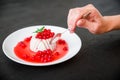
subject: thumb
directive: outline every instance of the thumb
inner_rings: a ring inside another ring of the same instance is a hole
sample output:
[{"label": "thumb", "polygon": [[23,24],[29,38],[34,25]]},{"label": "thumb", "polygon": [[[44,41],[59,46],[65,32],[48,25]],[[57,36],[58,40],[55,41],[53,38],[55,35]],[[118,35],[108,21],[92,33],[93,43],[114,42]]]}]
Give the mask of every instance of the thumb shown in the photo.
[{"label": "thumb", "polygon": [[77,21],[76,25],[81,28],[86,28],[87,29],[93,24],[91,22],[85,19],[81,19]]},{"label": "thumb", "polygon": [[81,19],[77,21],[76,25],[81,28],[84,28],[85,20],[83,19]]},{"label": "thumb", "polygon": [[77,24],[78,27],[88,29],[91,33],[96,34],[97,24],[94,23],[84,19],[82,19],[78,21]]}]

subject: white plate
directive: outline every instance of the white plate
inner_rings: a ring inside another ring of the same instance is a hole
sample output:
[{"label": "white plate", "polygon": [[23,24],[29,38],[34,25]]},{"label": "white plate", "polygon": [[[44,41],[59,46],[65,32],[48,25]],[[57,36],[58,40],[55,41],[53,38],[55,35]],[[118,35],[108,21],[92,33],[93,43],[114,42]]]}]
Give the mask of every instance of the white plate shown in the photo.
[{"label": "white plate", "polygon": [[50,29],[56,33],[62,32],[66,30],[65,28],[57,27],[59,26],[44,25],[38,25],[36,26],[32,26],[21,29],[14,32],[9,35],[4,41],[2,47],[3,51],[8,58],[18,63],[32,66],[45,66],[57,64],[65,61],[71,58],[77,54],[80,49],[82,44],[81,43],[81,39],[74,33],[70,34],[69,31],[65,32],[62,36],[63,39],[67,41],[66,42],[68,43],[69,50],[67,54],[63,57],[55,61],[46,63],[34,63],[25,61],[21,59],[16,56],[13,50],[17,43],[27,37],[32,35],[34,31],[38,28],[43,27],[41,26],[46,26],[44,27]]}]

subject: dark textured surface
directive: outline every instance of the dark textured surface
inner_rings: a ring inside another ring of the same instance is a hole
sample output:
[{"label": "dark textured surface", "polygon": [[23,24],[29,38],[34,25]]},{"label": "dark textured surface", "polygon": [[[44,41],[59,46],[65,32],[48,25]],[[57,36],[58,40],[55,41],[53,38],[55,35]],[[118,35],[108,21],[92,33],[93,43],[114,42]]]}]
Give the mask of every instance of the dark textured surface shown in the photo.
[{"label": "dark textured surface", "polygon": [[[14,62],[8,59],[4,54],[1,46],[0,50],[0,79],[3,80],[120,80],[119,78],[120,74],[120,31],[115,31],[111,32],[101,35],[93,35],[86,30],[84,29],[78,29],[77,27],[76,32],[82,40],[82,44],[83,44],[81,49],[77,55],[71,59],[63,63],[52,66],[42,67],[34,67],[22,65]],[[39,25],[44,24],[51,25],[55,25],[67,28],[67,24],[66,23],[68,11],[71,8],[76,7],[83,6],[89,3],[91,3],[95,5],[100,11],[103,15],[110,15],[119,14],[120,12],[120,1],[118,0],[0,0],[0,45],[2,46],[2,43],[5,38],[11,33],[16,30],[26,27],[34,25]]]}]

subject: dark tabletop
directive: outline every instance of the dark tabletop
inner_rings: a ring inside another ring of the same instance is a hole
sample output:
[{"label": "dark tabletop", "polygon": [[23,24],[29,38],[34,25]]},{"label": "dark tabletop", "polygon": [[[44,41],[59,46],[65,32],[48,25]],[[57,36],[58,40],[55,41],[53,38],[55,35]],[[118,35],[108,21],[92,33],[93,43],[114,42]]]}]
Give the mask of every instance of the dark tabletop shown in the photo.
[{"label": "dark tabletop", "polygon": [[70,8],[76,7],[83,6],[90,3],[94,4],[99,10],[102,14],[103,15],[111,15],[120,14],[120,0],[0,0],[0,46],[1,44],[0,53],[0,79],[3,80],[120,80],[119,75],[120,77],[120,31],[114,31],[100,35],[94,35],[88,32],[88,30],[77,28],[76,30],[76,34],[81,38],[82,42],[82,47],[81,49],[76,56],[69,60],[59,64],[50,66],[42,67],[38,67],[28,66],[16,63],[9,59],[5,56],[2,50],[2,44],[4,39],[12,32],[25,27],[36,25],[44,25],[42,24],[49,25],[54,25],[63,27],[67,28],[67,15]]}]

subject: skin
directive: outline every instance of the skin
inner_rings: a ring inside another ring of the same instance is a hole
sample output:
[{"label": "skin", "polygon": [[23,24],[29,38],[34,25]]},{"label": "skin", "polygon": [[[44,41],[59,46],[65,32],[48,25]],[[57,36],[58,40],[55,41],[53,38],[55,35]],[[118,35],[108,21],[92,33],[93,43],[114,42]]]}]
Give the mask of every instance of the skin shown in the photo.
[{"label": "skin", "polygon": [[[70,32],[74,32],[76,27],[84,28],[89,30],[91,33],[96,34],[100,34],[115,30],[119,30],[120,28],[120,15],[106,16],[102,16],[100,12],[91,4],[88,4],[88,5],[81,7],[73,8],[69,10],[67,22],[68,26],[68,30],[69,28]],[[90,12],[90,15],[88,17],[84,18],[83,17],[86,13]]]}]

